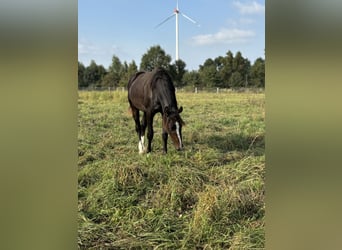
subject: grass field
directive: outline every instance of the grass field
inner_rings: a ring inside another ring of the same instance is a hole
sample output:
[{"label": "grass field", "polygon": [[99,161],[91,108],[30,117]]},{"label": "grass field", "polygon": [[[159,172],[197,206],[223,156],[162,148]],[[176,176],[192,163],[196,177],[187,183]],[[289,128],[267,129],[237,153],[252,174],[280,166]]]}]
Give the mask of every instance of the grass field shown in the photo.
[{"label": "grass field", "polygon": [[138,155],[138,141],[133,120],[128,110],[127,92],[110,92],[79,92],[78,143],[79,164],[78,181],[78,248],[86,249],[263,249],[265,244],[265,185],[265,93],[177,93],[177,102],[185,108],[181,115],[186,124],[183,130],[184,151],[176,152],[169,138],[167,155],[162,155],[161,116],[157,114],[154,121],[155,132],[151,154]]}]

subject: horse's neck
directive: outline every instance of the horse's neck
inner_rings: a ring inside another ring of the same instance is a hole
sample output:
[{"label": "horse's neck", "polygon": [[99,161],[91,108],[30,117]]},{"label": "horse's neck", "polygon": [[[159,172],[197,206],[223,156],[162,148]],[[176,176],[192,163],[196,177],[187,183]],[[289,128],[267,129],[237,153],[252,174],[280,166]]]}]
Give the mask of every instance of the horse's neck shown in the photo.
[{"label": "horse's neck", "polygon": [[152,85],[152,89],[154,87],[156,96],[163,110],[166,108],[164,107],[169,107],[170,110],[177,110],[177,103],[175,95],[175,91],[173,87],[166,79],[162,78],[163,79],[158,79],[157,81],[153,81]]},{"label": "horse's neck", "polygon": [[166,93],[164,92],[160,93],[159,100],[160,104],[161,102],[162,110],[166,109],[165,108],[165,107],[169,107],[170,111],[176,111],[177,109],[177,104],[175,96],[175,94],[170,91],[170,93]]}]

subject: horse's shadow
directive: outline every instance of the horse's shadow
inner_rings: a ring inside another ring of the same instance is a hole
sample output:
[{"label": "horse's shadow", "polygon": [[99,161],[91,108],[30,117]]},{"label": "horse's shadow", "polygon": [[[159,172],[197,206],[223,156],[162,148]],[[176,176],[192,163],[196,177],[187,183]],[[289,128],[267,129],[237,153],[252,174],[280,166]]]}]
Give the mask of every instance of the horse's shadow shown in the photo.
[{"label": "horse's shadow", "polygon": [[222,153],[233,151],[248,152],[254,155],[259,156],[264,154],[265,148],[265,138],[264,134],[260,135],[253,135],[255,136],[240,134],[228,134],[224,135],[211,135],[204,139],[209,147],[217,150]]}]

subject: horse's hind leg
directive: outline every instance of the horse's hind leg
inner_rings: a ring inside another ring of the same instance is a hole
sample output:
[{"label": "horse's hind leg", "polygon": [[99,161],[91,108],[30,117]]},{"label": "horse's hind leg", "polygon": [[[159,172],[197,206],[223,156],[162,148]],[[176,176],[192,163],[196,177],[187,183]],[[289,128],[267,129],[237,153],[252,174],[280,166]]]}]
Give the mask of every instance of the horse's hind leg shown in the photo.
[{"label": "horse's hind leg", "polygon": [[148,129],[147,134],[148,142],[147,153],[151,152],[152,150],[152,146],[151,146],[154,134],[153,127],[153,116],[155,115],[147,113],[146,115],[147,129]]},{"label": "horse's hind leg", "polygon": [[139,140],[138,149],[139,147],[139,154],[140,154],[144,153],[145,149],[144,146],[144,137],[142,133],[142,130],[140,122],[140,117],[139,110],[133,107],[130,108],[132,108],[132,112],[133,118],[135,122],[136,127],[135,125],[136,130]]},{"label": "horse's hind leg", "polygon": [[144,112],[141,122],[141,129],[140,140],[142,144],[143,148],[144,146],[144,138],[147,125],[146,117],[146,113]]}]

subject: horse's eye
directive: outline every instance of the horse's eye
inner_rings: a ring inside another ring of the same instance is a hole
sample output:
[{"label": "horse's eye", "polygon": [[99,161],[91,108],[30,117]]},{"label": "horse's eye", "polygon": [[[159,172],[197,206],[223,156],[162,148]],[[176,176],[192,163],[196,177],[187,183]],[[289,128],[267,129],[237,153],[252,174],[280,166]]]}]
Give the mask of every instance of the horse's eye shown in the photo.
[{"label": "horse's eye", "polygon": [[176,126],[174,124],[171,128],[172,130],[176,130]]}]

